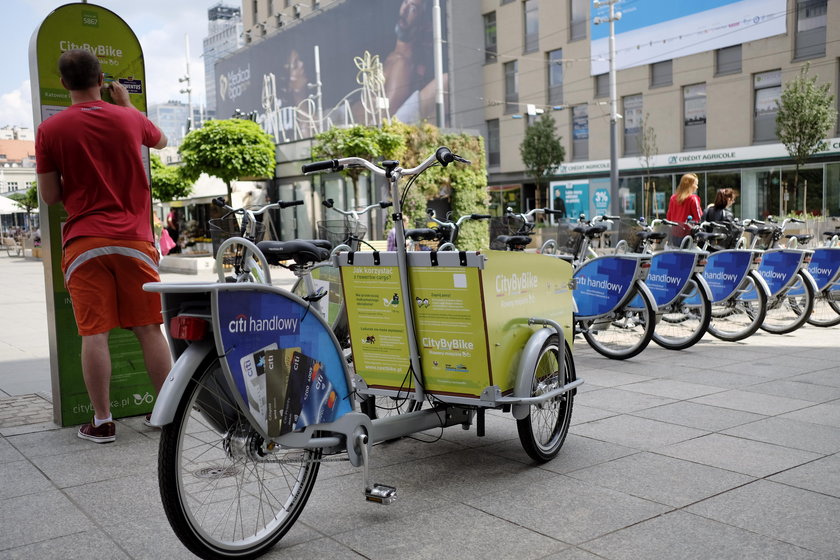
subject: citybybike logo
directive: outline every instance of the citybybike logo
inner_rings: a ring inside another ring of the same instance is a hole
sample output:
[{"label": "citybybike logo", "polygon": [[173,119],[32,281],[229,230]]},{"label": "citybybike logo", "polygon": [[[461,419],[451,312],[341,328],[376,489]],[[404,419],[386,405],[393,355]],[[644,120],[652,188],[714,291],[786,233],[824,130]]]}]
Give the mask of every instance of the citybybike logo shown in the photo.
[{"label": "citybybike logo", "polygon": [[671,284],[676,285],[681,282],[681,278],[671,276],[665,273],[649,274],[645,280],[655,283]]},{"label": "citybybike logo", "polygon": [[248,316],[244,314],[239,314],[230,321],[228,325],[228,331],[233,334],[242,334],[262,332],[275,332],[285,334],[298,334],[300,319],[295,317],[283,317],[276,315],[267,318],[263,318]]},{"label": "citybybike logo", "polygon": [[219,89],[220,97],[224,100],[234,101],[246,91],[250,84],[250,63],[243,70],[240,66],[235,70],[230,71],[225,74],[220,75],[219,80]]},{"label": "citybybike logo", "polygon": [[78,44],[68,40],[61,40],[59,44],[60,51],[63,52],[76,49],[85,50],[99,57],[115,57],[119,58],[123,56],[123,50],[110,45],[101,44],[99,45],[93,45],[86,43]]},{"label": "citybybike logo", "polygon": [[702,275],[708,280],[721,281],[734,282],[737,278],[738,274],[728,274],[723,271],[715,272],[711,272],[707,271]]},{"label": "citybybike logo", "polygon": [[423,337],[422,342],[424,348],[431,348],[437,350],[449,351],[458,350],[474,350],[474,343],[460,339],[450,339],[448,340],[444,338],[437,339],[429,337]]},{"label": "citybybike logo", "polygon": [[531,272],[524,272],[520,274],[500,275],[495,276],[495,288],[498,297],[527,292],[529,290],[537,288],[539,283],[538,276]]}]

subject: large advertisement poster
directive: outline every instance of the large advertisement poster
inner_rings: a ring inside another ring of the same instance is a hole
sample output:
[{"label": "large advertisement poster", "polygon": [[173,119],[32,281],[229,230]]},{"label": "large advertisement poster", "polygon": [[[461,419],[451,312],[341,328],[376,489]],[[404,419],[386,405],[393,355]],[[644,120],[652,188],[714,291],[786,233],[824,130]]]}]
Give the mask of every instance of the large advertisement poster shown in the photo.
[{"label": "large advertisement poster", "polygon": [[[700,2],[688,2],[669,0],[649,0],[644,2],[619,3],[618,8],[622,18],[615,23],[616,69],[622,69],[644,65],[735,45],[786,33],[787,0],[707,0]],[[593,0],[590,12],[592,14],[591,75],[597,75],[609,72],[609,23],[594,24],[594,18],[609,16],[608,7],[596,8]]]},{"label": "large advertisement poster", "polygon": [[[107,79],[118,81],[127,87],[132,104],[143,113],[146,109],[145,72],[141,47],[133,31],[119,16],[104,8],[91,4],[76,3],[62,6],[49,14],[34,33],[30,45],[30,73],[35,126],[70,105],[69,94],[61,85],[56,62],[63,52],[72,49],[85,49],[97,55]],[[49,206],[42,203],[40,209],[42,238],[45,246],[45,266],[54,411],[56,422],[62,425],[78,424],[90,421],[93,412],[83,380],[80,360],[81,344],[69,295],[64,285],[61,267],[62,240],[61,227],[67,215],[61,204]],[[141,414],[151,410],[155,395],[145,370],[142,353],[136,339],[130,332],[116,329],[109,338],[112,364],[111,395],[112,415],[116,418]]]},{"label": "large advertisement poster", "polygon": [[[355,0],[341,3],[320,12],[317,17],[286,23],[287,28],[263,38],[255,36],[246,48],[216,63],[217,97],[216,102],[218,118],[228,118],[237,110],[247,113],[256,112],[258,122],[278,143],[311,137],[322,115],[326,126],[354,123],[378,122],[379,118],[395,116],[403,122],[411,123],[435,118],[435,95],[432,2],[425,0]],[[317,95],[316,68],[320,68],[321,98]],[[444,43],[444,90],[447,82],[446,47]],[[445,2],[441,0],[441,13],[445,14]],[[446,36],[444,17],[442,35]]]}]

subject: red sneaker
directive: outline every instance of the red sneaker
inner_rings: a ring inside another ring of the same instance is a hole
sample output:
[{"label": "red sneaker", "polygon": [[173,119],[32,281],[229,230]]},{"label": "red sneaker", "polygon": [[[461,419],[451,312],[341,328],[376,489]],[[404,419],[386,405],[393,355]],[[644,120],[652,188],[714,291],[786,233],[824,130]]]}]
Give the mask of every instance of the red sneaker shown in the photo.
[{"label": "red sneaker", "polygon": [[115,424],[112,422],[107,422],[97,427],[94,424],[92,419],[91,422],[81,426],[77,434],[79,438],[86,439],[98,443],[107,443],[115,441]]}]

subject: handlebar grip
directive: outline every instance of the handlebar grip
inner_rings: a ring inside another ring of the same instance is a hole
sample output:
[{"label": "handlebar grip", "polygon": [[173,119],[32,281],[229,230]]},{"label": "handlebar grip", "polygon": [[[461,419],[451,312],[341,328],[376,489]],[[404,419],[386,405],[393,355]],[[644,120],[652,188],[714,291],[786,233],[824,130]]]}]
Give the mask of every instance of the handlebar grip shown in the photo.
[{"label": "handlebar grip", "polygon": [[340,168],[337,158],[330,160],[326,160],[318,161],[311,163],[305,164],[301,166],[302,173],[307,174],[313,172],[328,170],[336,170]]},{"label": "handlebar grip", "polygon": [[213,199],[212,202],[215,205],[221,207],[225,207],[226,203],[224,198],[220,196]]},{"label": "handlebar grip", "polygon": [[487,214],[471,214],[470,218],[474,220],[485,219],[491,219],[492,217],[491,215]]},{"label": "handlebar grip", "polygon": [[287,207],[303,205],[306,202],[302,200],[295,200],[287,202],[279,201],[277,205],[281,208],[287,208]]},{"label": "handlebar grip", "polygon": [[328,208],[332,208],[334,205],[334,201],[331,197],[322,201],[322,205]]},{"label": "handlebar grip", "polygon": [[548,208],[544,208],[543,210],[546,214],[553,215],[565,215],[565,212],[561,210],[557,210]]},{"label": "handlebar grip", "polygon": [[620,220],[620,216],[606,215],[607,214],[603,215],[600,217],[604,220]]},{"label": "handlebar grip", "polygon": [[384,209],[389,207],[393,206],[393,202],[389,201],[381,201],[377,204],[379,204],[380,208]]},{"label": "handlebar grip", "polygon": [[790,218],[789,221],[795,223],[805,223],[805,221],[801,219],[795,218]]}]

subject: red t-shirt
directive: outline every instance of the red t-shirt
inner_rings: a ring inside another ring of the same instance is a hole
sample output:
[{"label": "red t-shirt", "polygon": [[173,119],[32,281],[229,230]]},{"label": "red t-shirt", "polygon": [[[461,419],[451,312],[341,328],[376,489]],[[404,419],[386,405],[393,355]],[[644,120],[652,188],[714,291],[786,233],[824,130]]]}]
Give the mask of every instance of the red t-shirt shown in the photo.
[{"label": "red t-shirt", "polygon": [[677,195],[675,194],[670,197],[669,206],[666,215],[666,219],[676,222],[683,223],[687,221],[688,216],[692,217],[694,223],[699,223],[703,212],[701,205],[701,201],[699,196],[695,194],[690,195],[680,203],[677,200]]},{"label": "red t-shirt", "polygon": [[150,188],[141,154],[141,145],[152,147],[159,142],[161,134],[155,125],[136,109],[119,106],[102,101],[75,104],[46,120],[38,127],[36,142],[36,156],[37,174],[59,171],[62,178],[62,200],[68,217],[63,229],[63,246],[76,237],[92,236],[152,242]]}]

